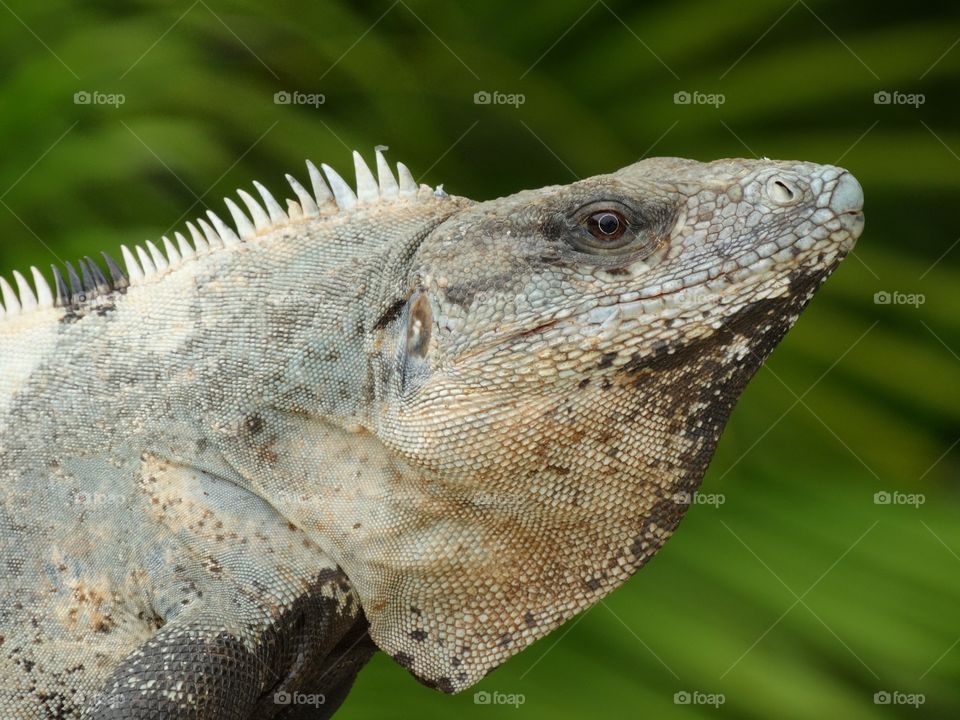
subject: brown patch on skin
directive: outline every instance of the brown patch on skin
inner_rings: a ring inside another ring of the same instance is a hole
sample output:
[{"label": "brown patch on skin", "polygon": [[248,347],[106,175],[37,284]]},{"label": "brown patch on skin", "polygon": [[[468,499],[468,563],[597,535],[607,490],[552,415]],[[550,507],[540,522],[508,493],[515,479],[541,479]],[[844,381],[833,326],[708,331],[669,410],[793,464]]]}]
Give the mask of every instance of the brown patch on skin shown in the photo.
[{"label": "brown patch on skin", "polygon": [[265,425],[265,422],[261,416],[257,414],[250,414],[244,420],[244,424],[247,431],[253,435],[259,434],[263,429]]},{"label": "brown patch on skin", "polygon": [[258,461],[262,464],[271,466],[276,464],[278,460],[278,454],[271,449],[271,446],[265,446],[258,449],[256,455]]},{"label": "brown patch on skin", "polygon": [[110,591],[79,579],[73,583],[72,591],[68,601],[70,605],[65,610],[65,625],[72,631],[79,630],[82,622],[89,631],[97,633],[108,633],[118,625],[116,614],[118,610],[124,603],[123,597],[117,591]]},{"label": "brown patch on skin", "polygon": [[605,369],[612,366],[613,361],[618,357],[618,353],[614,352],[610,352],[602,355],[600,360],[597,365],[597,369]]}]

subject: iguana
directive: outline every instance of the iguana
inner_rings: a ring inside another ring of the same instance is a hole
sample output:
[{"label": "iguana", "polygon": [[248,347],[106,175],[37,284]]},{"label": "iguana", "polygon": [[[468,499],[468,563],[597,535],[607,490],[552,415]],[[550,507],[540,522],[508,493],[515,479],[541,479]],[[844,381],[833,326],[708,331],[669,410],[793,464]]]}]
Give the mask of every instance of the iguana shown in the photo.
[{"label": "iguana", "polygon": [[699,483],[741,389],[862,232],[862,190],[851,174],[835,166],[783,161],[646,159],[609,174],[480,203],[417,183],[402,163],[395,176],[378,147],[375,175],[355,152],[356,189],[330,168],[308,164],[311,191],[287,175],[295,198],[282,207],[264,186],[226,202],[233,225],[210,213],[170,239],[122,250],[125,272],[110,258],[53,268],[53,284],[32,268],[33,286],[19,273],[0,281],[4,312],[0,324],[0,715],[4,718],[305,718],[331,715],[372,653],[380,648],[429,687],[456,693],[621,584],[655,553],[673,532]]}]

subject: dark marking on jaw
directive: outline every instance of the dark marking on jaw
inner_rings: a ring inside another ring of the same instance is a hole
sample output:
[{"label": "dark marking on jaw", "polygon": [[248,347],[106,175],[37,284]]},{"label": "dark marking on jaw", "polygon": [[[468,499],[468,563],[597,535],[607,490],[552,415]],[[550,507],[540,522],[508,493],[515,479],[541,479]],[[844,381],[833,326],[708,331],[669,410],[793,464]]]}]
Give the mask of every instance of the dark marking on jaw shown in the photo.
[{"label": "dark marking on jaw", "polygon": [[605,369],[611,366],[614,360],[617,358],[618,354],[617,352],[610,352],[602,355],[600,360],[597,365],[597,369]]},{"label": "dark marking on jaw", "polygon": [[449,677],[445,676],[441,676],[435,680],[431,680],[421,679],[421,682],[428,687],[439,690],[447,694],[452,694],[454,691],[454,687]]},{"label": "dark marking on jaw", "polygon": [[466,285],[457,285],[448,287],[444,292],[444,296],[447,302],[463,307],[467,307],[471,305],[476,295],[480,290],[476,287],[468,284]]},{"label": "dark marking on jaw", "polygon": [[[669,352],[670,346],[665,340],[658,340],[652,343],[648,352],[634,354],[628,363],[619,368],[619,374],[634,375],[648,371],[660,372],[697,366],[705,359],[709,358],[725,345],[732,335],[744,335],[751,338],[756,337],[764,324],[759,321],[764,318],[772,318],[774,328],[755,340],[751,348],[752,354],[759,358],[755,363],[758,368],[760,362],[773,348],[789,328],[788,317],[791,313],[791,300],[797,296],[792,295],[787,298],[770,298],[757,301],[748,305],[735,315],[727,319],[721,328],[708,336],[680,346],[673,352]],[[754,365],[751,359],[745,362],[744,367]],[[715,377],[701,372],[701,377]]]},{"label": "dark marking on jaw", "polygon": [[416,629],[409,633],[410,638],[417,642],[422,642],[427,639],[428,635],[426,631],[420,629]]},{"label": "dark marking on jaw", "polygon": [[485,277],[472,279],[471,281],[449,286],[444,291],[444,297],[448,302],[465,308],[472,305],[478,294],[485,291],[501,289],[513,285],[517,282],[518,271],[512,269],[510,272],[498,273]]},{"label": "dark marking on jaw", "polygon": [[411,669],[414,661],[412,657],[408,654],[403,652],[399,652],[392,656],[395,661],[403,667],[407,669]]},{"label": "dark marking on jaw", "polygon": [[[633,556],[636,570],[643,566],[673,533],[680,522],[688,506],[676,503],[671,497],[662,499],[655,504],[643,522],[642,533],[635,538],[628,549],[629,554]],[[690,487],[688,491],[692,493],[695,488]],[[684,488],[678,488],[676,492],[682,492]]]},{"label": "dark marking on jaw", "polygon": [[527,627],[533,627],[537,624],[534,616],[532,612],[528,611],[524,616],[524,621]]}]

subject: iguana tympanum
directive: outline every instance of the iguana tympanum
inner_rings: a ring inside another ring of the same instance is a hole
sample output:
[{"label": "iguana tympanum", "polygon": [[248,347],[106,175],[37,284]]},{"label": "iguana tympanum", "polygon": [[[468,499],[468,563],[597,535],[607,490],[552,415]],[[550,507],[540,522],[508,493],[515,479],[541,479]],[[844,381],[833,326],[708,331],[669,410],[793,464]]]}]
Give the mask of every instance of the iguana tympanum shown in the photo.
[{"label": "iguana tympanum", "polygon": [[416,183],[402,164],[395,176],[377,148],[377,178],[357,154],[355,190],[330,168],[308,165],[312,192],[287,175],[295,198],[282,207],[263,186],[228,203],[232,226],[212,213],[161,244],[122,250],[126,272],[108,258],[55,269],[51,285],[34,269],[32,286],[20,273],[0,282],[0,715],[4,718],[306,718],[332,714],[372,652],[382,649],[426,685],[458,692],[624,582],[658,550],[678,525],[740,391],[862,232],[862,190],[841,167],[784,161],[647,159],[610,174],[479,203]]}]

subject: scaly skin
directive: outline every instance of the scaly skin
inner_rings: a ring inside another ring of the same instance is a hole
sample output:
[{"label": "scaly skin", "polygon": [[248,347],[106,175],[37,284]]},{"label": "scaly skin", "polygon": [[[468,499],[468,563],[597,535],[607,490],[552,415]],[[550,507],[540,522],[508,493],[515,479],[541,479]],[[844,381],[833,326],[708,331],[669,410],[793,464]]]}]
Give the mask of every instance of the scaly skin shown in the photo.
[{"label": "scaly skin", "polygon": [[333,712],[376,646],[387,652],[423,682],[447,692],[459,691],[621,584],[654,554],[674,530],[701,479],[738,394],[862,231],[862,194],[855,180],[839,168],[790,161],[648,159],[610,174],[479,203],[393,179],[378,152],[379,185],[358,165],[358,200],[331,176],[337,203],[314,177],[317,207],[299,192],[288,219],[276,205],[236,220],[242,243],[225,227],[197,257],[127,264],[132,286],[80,291],[22,312],[8,286],[0,329],[0,550],[5,570],[0,581],[0,716],[19,718],[293,718]]}]

